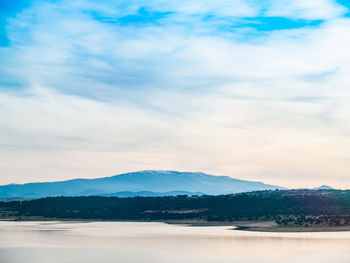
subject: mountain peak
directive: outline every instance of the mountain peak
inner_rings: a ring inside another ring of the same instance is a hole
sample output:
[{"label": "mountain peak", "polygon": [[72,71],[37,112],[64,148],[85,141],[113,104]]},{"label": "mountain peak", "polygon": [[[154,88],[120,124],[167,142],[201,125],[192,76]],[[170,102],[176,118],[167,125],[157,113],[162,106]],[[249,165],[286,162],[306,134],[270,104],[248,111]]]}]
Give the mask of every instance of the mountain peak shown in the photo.
[{"label": "mountain peak", "polygon": [[334,190],[334,188],[330,186],[326,185],[322,185],[320,186],[312,189],[315,190]]}]

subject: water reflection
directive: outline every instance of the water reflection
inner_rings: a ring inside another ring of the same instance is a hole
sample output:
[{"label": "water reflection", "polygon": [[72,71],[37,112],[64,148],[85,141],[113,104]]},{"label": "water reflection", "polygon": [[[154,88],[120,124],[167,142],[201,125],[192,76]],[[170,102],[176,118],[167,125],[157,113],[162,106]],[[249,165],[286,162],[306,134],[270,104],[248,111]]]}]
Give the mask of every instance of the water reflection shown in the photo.
[{"label": "water reflection", "polygon": [[264,233],[232,230],[228,227],[192,227],[154,223],[106,222],[90,222],[86,223],[72,222],[0,222],[0,263],[36,262],[72,262],[77,263],[84,262],[119,262],[123,263],[140,262],[170,263],[175,262],[240,262],[267,262],[286,262],[290,263],[295,262],[326,262],[341,263],[350,262],[350,232],[318,233]]}]

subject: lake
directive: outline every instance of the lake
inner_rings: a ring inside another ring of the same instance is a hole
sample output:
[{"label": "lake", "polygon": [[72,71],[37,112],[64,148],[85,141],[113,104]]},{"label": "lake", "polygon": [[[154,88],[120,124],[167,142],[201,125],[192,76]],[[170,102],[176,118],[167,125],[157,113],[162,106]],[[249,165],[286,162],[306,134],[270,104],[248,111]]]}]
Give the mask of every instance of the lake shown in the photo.
[{"label": "lake", "polygon": [[243,263],[272,263],[291,262],[306,263],[314,262],[321,263],[350,263],[350,232],[316,233],[271,233],[231,230],[233,227],[192,227],[181,225],[170,225],[162,223],[120,222],[18,222],[0,221],[0,263],[69,263],[104,263],[108,262],[129,263],[143,262],[166,263],[192,262],[211,263]]}]

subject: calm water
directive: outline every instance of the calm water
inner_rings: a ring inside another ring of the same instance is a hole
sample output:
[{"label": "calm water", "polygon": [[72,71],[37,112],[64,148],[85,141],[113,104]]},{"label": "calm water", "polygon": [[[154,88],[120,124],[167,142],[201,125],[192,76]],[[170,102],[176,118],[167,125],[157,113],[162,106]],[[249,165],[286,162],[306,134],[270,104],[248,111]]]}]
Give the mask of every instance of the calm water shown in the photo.
[{"label": "calm water", "polygon": [[159,223],[100,222],[88,223],[60,222],[0,222],[0,263],[67,263],[103,263],[107,262],[130,263],[142,262],[169,263],[189,262],[214,263],[228,262],[233,263],[274,263],[289,262],[308,263],[312,262],[323,263],[350,263],[350,232],[322,233],[264,233],[229,230],[229,227],[193,227],[170,225]]}]

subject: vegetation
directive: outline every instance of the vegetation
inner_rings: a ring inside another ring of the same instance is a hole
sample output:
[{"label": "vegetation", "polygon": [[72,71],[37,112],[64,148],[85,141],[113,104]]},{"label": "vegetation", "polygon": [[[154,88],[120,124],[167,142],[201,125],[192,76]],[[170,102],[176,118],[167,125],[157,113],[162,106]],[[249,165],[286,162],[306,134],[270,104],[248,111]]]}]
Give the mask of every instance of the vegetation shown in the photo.
[{"label": "vegetation", "polygon": [[180,196],[158,197],[135,197],[129,198],[92,196],[88,197],[52,197],[26,201],[0,202],[0,216],[7,218],[14,217],[18,219],[34,216],[46,218],[65,219],[121,220],[142,220],[147,221],[179,219],[183,220],[226,221],[256,221],[273,220],[278,224],[284,226],[341,226],[350,225],[350,191],[334,190],[293,190],[262,191],[230,195],[208,196]]}]

